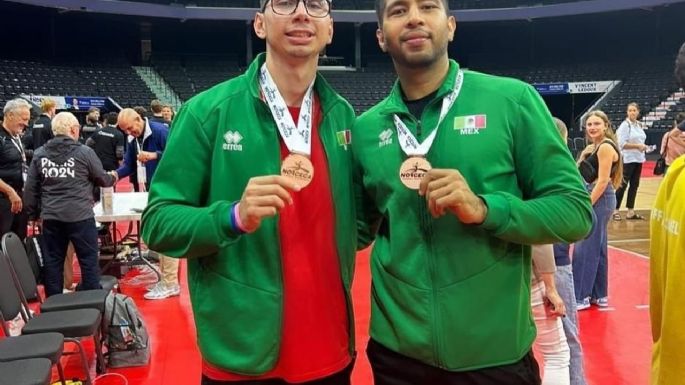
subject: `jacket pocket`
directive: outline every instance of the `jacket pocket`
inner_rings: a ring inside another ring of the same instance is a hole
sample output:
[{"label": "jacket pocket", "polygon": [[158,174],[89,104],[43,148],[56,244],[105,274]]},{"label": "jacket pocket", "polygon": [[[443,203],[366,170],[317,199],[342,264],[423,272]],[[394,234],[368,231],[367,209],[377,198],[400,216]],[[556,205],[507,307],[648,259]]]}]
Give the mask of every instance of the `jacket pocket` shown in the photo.
[{"label": "jacket pocket", "polygon": [[430,291],[412,286],[396,278],[385,270],[382,265],[374,259],[372,263],[373,276],[372,285],[371,337],[378,342],[389,349],[402,354],[428,363],[432,362],[433,354],[431,335]]},{"label": "jacket pocket", "polygon": [[519,361],[530,349],[536,333],[530,309],[530,259],[510,256],[502,260],[483,272],[468,279],[440,289],[437,294],[438,322],[437,332],[439,341],[440,362],[449,370],[470,370],[513,363]]},{"label": "jacket pocket", "polygon": [[199,346],[204,359],[215,366],[237,373],[252,375],[263,374],[274,367],[279,354],[282,319],[282,296],[278,293],[274,293],[242,284],[205,267],[196,271],[197,280],[191,293]]}]

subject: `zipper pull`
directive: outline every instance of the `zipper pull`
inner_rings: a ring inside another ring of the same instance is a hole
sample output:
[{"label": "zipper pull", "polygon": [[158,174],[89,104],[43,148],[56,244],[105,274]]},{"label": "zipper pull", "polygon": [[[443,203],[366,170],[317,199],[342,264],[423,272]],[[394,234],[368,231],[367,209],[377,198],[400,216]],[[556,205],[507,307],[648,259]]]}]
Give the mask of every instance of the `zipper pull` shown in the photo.
[{"label": "zipper pull", "polygon": [[417,126],[416,130],[417,134],[417,139],[421,137],[422,135],[422,127],[421,120],[418,120],[417,122]]}]

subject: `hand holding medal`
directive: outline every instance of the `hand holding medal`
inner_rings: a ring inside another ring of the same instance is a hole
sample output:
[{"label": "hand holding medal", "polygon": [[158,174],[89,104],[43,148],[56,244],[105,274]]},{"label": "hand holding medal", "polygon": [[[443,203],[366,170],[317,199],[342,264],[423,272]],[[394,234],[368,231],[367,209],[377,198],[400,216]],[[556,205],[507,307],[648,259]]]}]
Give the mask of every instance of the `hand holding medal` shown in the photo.
[{"label": "hand holding medal", "polygon": [[277,215],[280,210],[293,202],[290,192],[299,191],[301,187],[290,179],[280,175],[272,175],[270,176],[254,177],[250,179],[244,191],[239,204],[239,213],[242,226],[246,232],[250,233],[258,229],[263,219]]},{"label": "hand holding medal", "polygon": [[467,224],[479,224],[483,223],[487,215],[487,207],[483,201],[477,195],[473,193],[468,184],[459,171],[450,169],[431,169],[426,174],[420,184],[419,189],[419,194],[425,197],[432,215],[436,218],[442,216],[448,210],[458,217],[461,222]]}]

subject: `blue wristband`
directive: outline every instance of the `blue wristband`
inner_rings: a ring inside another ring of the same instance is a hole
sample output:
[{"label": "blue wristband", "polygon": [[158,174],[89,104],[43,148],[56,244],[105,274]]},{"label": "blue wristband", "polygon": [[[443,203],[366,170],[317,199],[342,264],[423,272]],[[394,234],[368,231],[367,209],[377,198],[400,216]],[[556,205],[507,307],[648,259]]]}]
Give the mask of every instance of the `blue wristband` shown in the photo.
[{"label": "blue wristband", "polygon": [[238,202],[231,204],[231,206],[229,216],[230,224],[232,231],[237,234],[244,234],[246,233],[238,224],[239,220],[238,222],[237,216],[238,214],[237,210]]}]

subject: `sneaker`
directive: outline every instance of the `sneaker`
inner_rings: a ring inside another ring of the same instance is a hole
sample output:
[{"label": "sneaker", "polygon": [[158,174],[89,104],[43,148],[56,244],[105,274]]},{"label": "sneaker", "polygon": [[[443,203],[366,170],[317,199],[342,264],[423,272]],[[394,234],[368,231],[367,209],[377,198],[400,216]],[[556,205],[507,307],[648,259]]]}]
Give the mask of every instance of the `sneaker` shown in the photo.
[{"label": "sneaker", "polygon": [[609,307],[608,301],[608,297],[604,297],[597,299],[593,299],[591,302],[591,304],[597,305],[597,306],[602,308],[607,307]]},{"label": "sneaker", "polygon": [[163,284],[157,286],[152,290],[144,295],[145,299],[153,300],[162,299],[168,298],[172,296],[176,296],[180,295],[180,289],[179,285],[174,285],[171,287],[167,287]]},{"label": "sneaker", "polygon": [[164,284],[160,281],[157,282],[150,285],[146,286],[146,291],[149,292],[154,290],[158,288],[157,287],[162,285]]},{"label": "sneaker", "polygon": [[576,306],[576,310],[579,311],[584,310],[590,308],[591,305],[590,300],[589,298],[585,298],[582,302],[577,302]]}]

